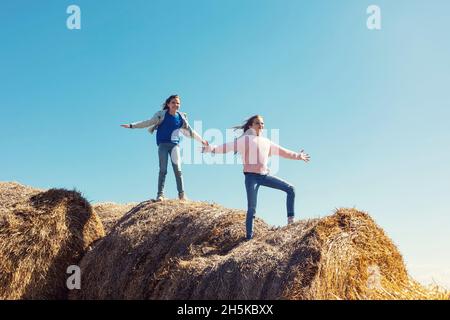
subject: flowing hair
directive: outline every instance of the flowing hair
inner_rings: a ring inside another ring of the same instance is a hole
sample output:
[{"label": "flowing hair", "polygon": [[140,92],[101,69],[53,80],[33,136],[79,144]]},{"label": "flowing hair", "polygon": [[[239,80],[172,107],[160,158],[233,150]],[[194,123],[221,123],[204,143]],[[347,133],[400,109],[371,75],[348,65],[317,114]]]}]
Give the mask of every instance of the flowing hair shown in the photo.
[{"label": "flowing hair", "polygon": [[236,126],[232,127],[235,131],[240,129],[244,130],[243,131],[244,134],[253,124],[254,120],[258,118],[262,118],[263,117],[259,115],[255,115],[251,117],[244,121],[245,122],[241,125]]},{"label": "flowing hair", "polygon": [[[258,118],[262,118],[262,116],[260,115],[255,115],[244,121],[245,122],[241,125],[240,125],[232,127],[235,131],[238,130],[242,129],[243,131],[242,135],[238,138],[235,138],[235,143],[238,141],[236,140],[243,136],[248,129],[253,125],[254,120]],[[237,154],[237,150],[233,153],[236,155]]]},{"label": "flowing hair", "polygon": [[175,94],[176,95],[172,95],[168,97],[162,105],[162,110],[164,110],[169,109],[168,105],[172,100],[176,98],[180,98],[179,95]]}]

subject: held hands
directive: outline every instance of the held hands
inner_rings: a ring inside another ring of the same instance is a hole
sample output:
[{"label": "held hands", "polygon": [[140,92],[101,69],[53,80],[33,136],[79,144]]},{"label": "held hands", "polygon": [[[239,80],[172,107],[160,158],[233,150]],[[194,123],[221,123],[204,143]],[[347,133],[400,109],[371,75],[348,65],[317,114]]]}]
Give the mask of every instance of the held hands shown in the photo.
[{"label": "held hands", "polygon": [[208,142],[204,140],[202,143],[203,144],[200,148],[199,146],[199,150],[202,154],[203,153],[211,152],[213,146],[211,146]]},{"label": "held hands", "polygon": [[202,146],[199,148],[201,153],[205,153],[209,147],[210,146],[208,141],[204,140],[202,140]]},{"label": "held hands", "polygon": [[309,162],[310,158],[309,154],[305,153],[303,149],[300,152],[300,156],[299,160],[302,160],[306,162]]}]

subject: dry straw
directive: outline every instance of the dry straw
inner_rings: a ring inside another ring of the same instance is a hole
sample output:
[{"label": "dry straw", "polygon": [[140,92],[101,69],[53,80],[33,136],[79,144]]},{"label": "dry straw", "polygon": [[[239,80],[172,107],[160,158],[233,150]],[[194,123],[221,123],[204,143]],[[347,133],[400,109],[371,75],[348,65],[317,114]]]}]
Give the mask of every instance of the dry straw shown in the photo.
[{"label": "dry straw", "polygon": [[[0,183],[0,299],[64,299],[68,297],[66,268],[70,265],[79,264],[82,269],[81,289],[70,292],[71,299],[449,299],[449,293],[437,287],[425,288],[409,277],[401,256],[394,244],[366,213],[353,209],[338,209],[329,217],[301,221],[282,228],[271,228],[257,217],[255,224],[255,239],[245,242],[244,212],[209,203],[169,201],[160,203],[147,202],[123,205],[105,203],[92,206],[77,192],[62,189],[38,190],[15,183]],[[97,214],[102,218],[110,233],[99,241],[104,235],[103,226]]]},{"label": "dry straw", "polygon": [[78,192],[61,189],[39,190],[12,182],[0,184],[0,299],[67,299],[68,291],[66,287],[67,271],[68,266],[77,264],[92,243],[104,235],[103,227],[97,216],[93,214],[91,206]]},{"label": "dry straw", "polygon": [[106,233],[107,235],[111,230],[117,221],[127,212],[137,205],[137,203],[118,204],[111,202],[106,202],[102,203],[92,204],[93,211],[98,215],[102,222]]},{"label": "dry straw", "polygon": [[366,213],[351,209],[340,209],[327,218],[301,221],[283,228],[270,228],[261,219],[256,219],[255,239],[248,241],[244,240],[245,231],[244,226],[245,215],[242,211],[227,209],[218,205],[200,202],[188,202],[168,201],[161,203],[142,202],[122,217],[107,236],[97,243],[93,250],[87,253],[81,263],[83,278],[81,290],[71,293],[71,299],[413,299],[446,298],[448,293],[428,290],[409,279],[401,256],[394,244]]}]

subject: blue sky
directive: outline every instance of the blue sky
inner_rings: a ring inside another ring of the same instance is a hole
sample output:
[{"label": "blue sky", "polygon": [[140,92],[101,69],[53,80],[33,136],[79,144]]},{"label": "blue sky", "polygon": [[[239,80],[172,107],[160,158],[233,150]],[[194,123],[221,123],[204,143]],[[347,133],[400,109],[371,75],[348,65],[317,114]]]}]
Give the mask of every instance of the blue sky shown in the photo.
[{"label": "blue sky", "polygon": [[[223,131],[255,113],[264,115],[267,129],[280,129],[280,144],[292,150],[305,149],[313,158],[309,164],[281,159],[278,176],[294,184],[297,190],[296,211],[299,218],[326,216],[339,207],[355,207],[369,212],[397,244],[411,269],[424,279],[430,271],[437,280],[440,274],[450,274],[449,225],[450,156],[449,137],[450,100],[448,86],[450,82],[449,2],[444,0],[347,1],[251,0],[132,1],[128,3],[116,0],[80,1],[19,1],[2,1],[0,12],[0,148],[0,181],[15,181],[41,188],[61,187],[78,189],[92,202],[112,201],[117,202],[143,201],[156,195],[158,164],[155,138],[145,130],[120,129],[119,124],[148,119],[168,95],[178,92],[182,99],[182,110],[187,112],[191,121],[203,120],[203,129],[216,128]],[[228,207],[246,209],[246,199],[240,165],[185,165],[183,171],[188,195],[191,199],[213,201]],[[284,195],[274,190],[260,189],[257,214],[270,224],[285,224]],[[366,28],[366,8],[373,3],[381,7],[382,30],[372,32]],[[68,30],[66,9],[71,3],[81,7],[81,30]],[[174,175],[169,171],[166,186],[167,195],[176,197]]]}]

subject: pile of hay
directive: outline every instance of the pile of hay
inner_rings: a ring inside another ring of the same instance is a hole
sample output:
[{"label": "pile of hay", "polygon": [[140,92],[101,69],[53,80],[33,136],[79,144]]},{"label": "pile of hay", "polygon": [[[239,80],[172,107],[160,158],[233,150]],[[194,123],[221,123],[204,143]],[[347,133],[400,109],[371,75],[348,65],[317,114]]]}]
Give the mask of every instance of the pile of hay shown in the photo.
[{"label": "pile of hay", "polygon": [[270,228],[258,217],[255,222],[255,239],[245,242],[245,212],[223,208],[219,205],[197,202],[180,202],[171,200],[163,203],[143,202],[127,213],[115,226],[111,233],[101,240],[94,249],[86,254],[81,263],[82,275],[81,289],[71,293],[71,299],[361,299],[382,298],[385,288],[398,287],[409,280],[402,257],[393,243],[366,213],[351,209],[339,209],[333,215],[320,219],[301,221],[282,228]]},{"label": "pile of hay", "polygon": [[93,204],[92,207],[95,213],[98,215],[102,222],[105,230],[105,233],[108,234],[116,223],[118,221],[129,211],[137,205],[137,203],[118,204],[111,202],[106,202],[102,203]]},{"label": "pile of hay", "polygon": [[61,189],[39,190],[12,182],[0,182],[0,299],[67,299],[68,291],[65,280],[71,275],[66,273],[68,266],[77,264],[93,242],[105,235],[101,222],[93,212],[91,206],[78,192]]}]

